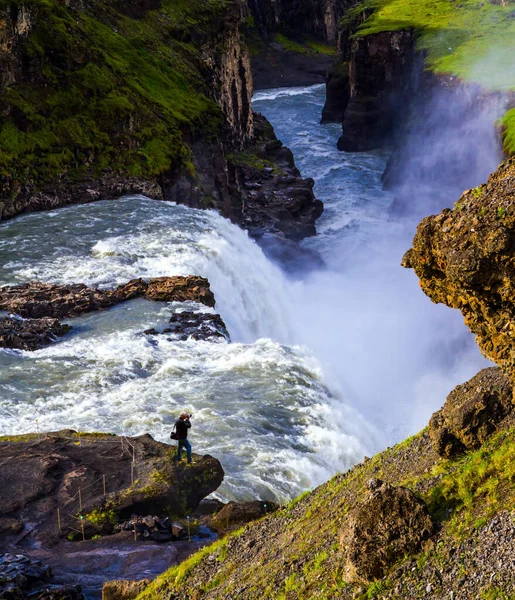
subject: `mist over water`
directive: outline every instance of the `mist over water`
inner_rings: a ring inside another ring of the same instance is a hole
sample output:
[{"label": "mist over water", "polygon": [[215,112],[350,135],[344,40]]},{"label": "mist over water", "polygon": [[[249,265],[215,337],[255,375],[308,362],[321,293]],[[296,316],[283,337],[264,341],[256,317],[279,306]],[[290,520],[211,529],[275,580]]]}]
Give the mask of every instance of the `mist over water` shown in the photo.
[{"label": "mist over water", "polygon": [[[493,126],[499,109],[487,104],[480,110],[464,109],[465,100],[457,91],[447,90],[444,98],[435,95],[424,106],[428,121],[418,130],[413,130],[400,160],[398,186],[383,192],[381,178],[390,154],[385,151],[358,154],[340,152],[334,147],[341,125],[317,125],[317,117],[323,103],[324,85],[294,90],[296,95],[288,96],[288,89],[255,94],[254,106],[272,122],[280,139],[293,150],[299,168],[304,176],[314,176],[316,194],[325,204],[325,211],[317,225],[319,235],[304,242],[305,246],[319,250],[328,266],[326,270],[313,273],[304,280],[294,306],[302,341],[310,347],[325,367],[328,380],[337,382],[346,402],[357,409],[376,429],[380,438],[372,441],[374,451],[398,441],[426,426],[431,413],[441,406],[450,390],[488,364],[479,351],[459,312],[431,302],[421,291],[414,273],[400,267],[401,257],[409,249],[419,218],[447,205],[452,206],[462,190],[483,181],[501,160]],[[411,199],[416,210],[404,211],[403,215],[392,214],[391,206],[402,191],[403,201]]]},{"label": "mist over water", "polygon": [[[174,310],[210,311],[205,306],[132,301],[103,312],[65,320],[73,325],[73,332],[57,343],[34,353],[0,350],[0,433],[21,433],[35,430],[53,430],[67,427],[135,435],[146,432],[165,442],[177,414],[184,408],[194,412],[192,438],[195,452],[212,454],[221,460],[227,475],[219,494],[226,499],[260,498],[283,501],[353,465],[363,457],[421,429],[451,389],[486,365],[458,312],[431,303],[420,290],[415,274],[398,266],[403,254],[410,246],[416,224],[415,218],[391,216],[394,191],[382,192],[381,178],[389,153],[342,154],[335,148],[339,125],[318,125],[324,98],[324,86],[258,92],[253,104],[271,120],[280,139],[292,149],[302,174],[316,179],[316,192],[327,208],[317,225],[319,235],[303,243],[323,256],[326,267],[293,278],[270,261],[247,234],[215,213],[134,197],[23,216],[0,225],[0,285],[29,281],[82,282],[107,288],[135,277],[198,274],[208,278],[234,343],[178,342],[164,336],[144,337],[143,330],[165,324]],[[441,194],[437,180],[430,194]]]}]

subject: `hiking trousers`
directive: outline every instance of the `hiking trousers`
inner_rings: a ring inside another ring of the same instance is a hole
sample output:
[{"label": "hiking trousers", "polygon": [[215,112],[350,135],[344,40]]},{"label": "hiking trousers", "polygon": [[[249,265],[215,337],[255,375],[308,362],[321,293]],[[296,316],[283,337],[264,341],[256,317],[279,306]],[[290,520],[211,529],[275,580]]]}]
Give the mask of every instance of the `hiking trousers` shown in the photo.
[{"label": "hiking trousers", "polygon": [[177,458],[177,462],[178,461],[182,460],[182,449],[185,448],[187,453],[187,459],[188,463],[192,463],[192,448],[190,442],[186,439],[182,440],[178,440]]}]

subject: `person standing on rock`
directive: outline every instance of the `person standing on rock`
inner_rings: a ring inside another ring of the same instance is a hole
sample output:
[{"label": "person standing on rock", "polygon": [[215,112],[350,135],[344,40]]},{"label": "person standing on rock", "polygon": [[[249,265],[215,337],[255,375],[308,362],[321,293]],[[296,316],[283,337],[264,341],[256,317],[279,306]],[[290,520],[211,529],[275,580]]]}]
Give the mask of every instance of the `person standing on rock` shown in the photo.
[{"label": "person standing on rock", "polygon": [[178,440],[177,457],[177,462],[182,461],[182,449],[185,448],[187,453],[187,459],[188,463],[192,463],[192,448],[188,438],[187,440],[188,431],[191,427],[191,423],[190,420],[192,415],[182,411],[179,418],[176,422],[174,428],[176,439]]}]

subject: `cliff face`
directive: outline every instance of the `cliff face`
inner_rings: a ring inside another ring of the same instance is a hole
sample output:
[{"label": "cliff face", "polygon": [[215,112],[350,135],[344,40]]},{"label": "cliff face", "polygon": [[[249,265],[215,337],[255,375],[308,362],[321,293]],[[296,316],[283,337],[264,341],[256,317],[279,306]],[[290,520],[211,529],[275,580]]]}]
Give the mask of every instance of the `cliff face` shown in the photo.
[{"label": "cliff face", "polygon": [[515,160],[511,159],[499,167],[487,183],[465,192],[455,204],[453,210],[445,209],[438,215],[427,217],[419,224],[412,247],[403,258],[403,266],[414,269],[424,292],[435,302],[459,309],[465,317],[465,322],[474,334],[483,354],[503,368],[513,381],[515,374],[515,346],[513,342],[515,327],[515,305],[514,301],[515,279],[513,272],[513,252],[515,236]]},{"label": "cliff face", "polygon": [[[172,0],[143,0],[129,7],[117,1],[85,3],[80,1],[14,2],[0,1],[0,219],[24,212],[117,197],[129,193],[142,193],[157,199],[172,199],[191,206],[216,208],[236,222],[246,224],[251,208],[246,206],[245,179],[233,156],[245,152],[255,156],[254,118],[250,104],[253,90],[249,55],[241,37],[240,27],[248,15],[246,6],[237,0],[223,4],[198,0],[178,5]],[[292,237],[301,238],[306,230],[304,222],[296,232],[294,227],[271,226],[272,231],[292,231]],[[285,207],[285,218],[293,224],[299,215]],[[267,215],[269,206],[254,207],[260,215]],[[280,203],[280,194],[270,199],[274,206]],[[278,174],[284,167],[273,165]],[[313,194],[308,201],[315,206]],[[310,232],[315,232],[312,218]]]},{"label": "cliff face", "polygon": [[[357,37],[351,40],[348,46],[349,82],[350,96],[343,115],[343,133],[338,142],[338,149],[346,151],[364,151],[382,146],[391,136],[407,107],[413,91],[410,74],[414,61],[414,37],[412,33],[404,31],[397,32],[385,32],[364,37]],[[347,97],[342,96],[342,105],[347,101]]]},{"label": "cliff face", "polygon": [[348,4],[348,0],[247,0],[251,17],[246,23],[245,31],[251,50],[251,61],[256,89],[275,87],[300,86],[324,82],[336,55],[336,48],[339,32],[339,22]]}]

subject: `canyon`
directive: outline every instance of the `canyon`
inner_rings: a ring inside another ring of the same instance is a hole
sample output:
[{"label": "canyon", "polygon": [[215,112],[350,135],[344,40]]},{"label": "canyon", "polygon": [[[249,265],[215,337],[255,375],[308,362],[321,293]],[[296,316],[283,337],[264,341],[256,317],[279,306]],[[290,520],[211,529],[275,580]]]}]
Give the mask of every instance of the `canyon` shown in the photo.
[{"label": "canyon", "polygon": [[[481,39],[512,44],[508,5],[449,6],[439,1],[418,21],[402,2],[352,4],[341,0],[176,3],[144,0],[129,7],[113,1],[0,2],[0,216],[6,245],[0,270],[0,307],[19,316],[2,317],[7,340],[4,357],[23,385],[9,378],[8,427],[20,426],[29,438],[0,437],[1,453],[75,453],[76,432],[57,432],[36,442],[32,411],[24,412],[25,388],[34,391],[34,412],[44,427],[64,417],[90,427],[148,428],[164,439],[173,412],[191,403],[198,413],[203,449],[224,455],[224,483],[216,459],[200,459],[198,478],[205,483],[204,461],[215,474],[183,514],[215,488],[224,500],[251,493],[262,502],[240,509],[226,504],[227,513],[252,515],[257,521],[237,530],[218,526],[222,538],[185,561],[187,547],[170,553],[168,565],[178,564],[146,585],[112,584],[107,593],[126,598],[509,598],[513,594],[513,352],[512,341],[513,82],[503,72],[471,76],[466,57]],[[500,367],[485,367],[455,318],[421,302],[398,264],[416,222],[423,218],[401,265],[416,272],[422,290],[433,302],[460,310],[484,355]],[[285,101],[311,104],[326,128],[323,142],[320,129],[270,106]],[[11,338],[25,322],[35,341],[33,359],[18,352]],[[408,412],[421,432],[397,444],[404,437],[391,426]],[[6,535],[21,535],[19,513],[3,507]],[[499,33],[476,31],[477,11],[488,11]],[[316,88],[269,90],[289,86],[326,85],[326,105],[318,107]],[[47,509],[46,487],[34,502],[28,497],[23,511]],[[24,318],[49,320],[47,337]],[[471,31],[456,40],[447,37],[456,23]],[[171,289],[193,281],[193,290],[174,296]],[[131,441],[166,449],[148,435]],[[44,475],[54,479],[64,464],[49,466]],[[146,501],[126,478],[119,485]],[[251,239],[254,239],[287,273],[271,263]],[[247,231],[250,237],[211,211],[213,209]],[[372,299],[381,287],[387,308]],[[263,514],[263,501],[270,499],[274,514]],[[245,427],[240,449],[230,442]],[[355,182],[371,181],[362,197]],[[70,334],[56,318],[70,317]],[[314,347],[322,367],[305,347]],[[342,211],[338,196],[349,196]]]}]

